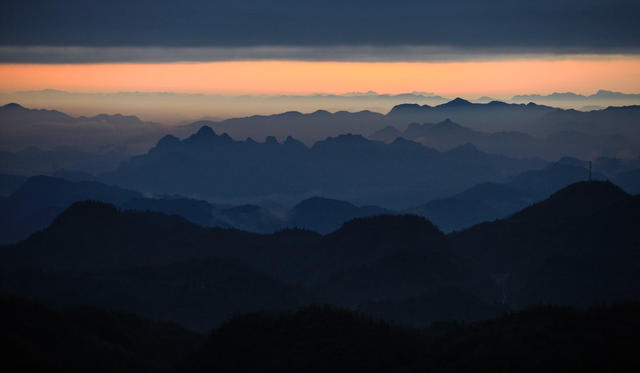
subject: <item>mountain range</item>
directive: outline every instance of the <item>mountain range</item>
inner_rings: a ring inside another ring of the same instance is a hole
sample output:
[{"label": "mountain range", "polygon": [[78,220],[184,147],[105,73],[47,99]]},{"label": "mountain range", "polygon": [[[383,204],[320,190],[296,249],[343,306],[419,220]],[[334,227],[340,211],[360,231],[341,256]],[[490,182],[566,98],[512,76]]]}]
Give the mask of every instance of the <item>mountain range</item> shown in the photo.
[{"label": "mountain range", "polygon": [[271,136],[263,144],[252,140],[236,141],[226,134],[218,135],[209,127],[205,126],[183,141],[171,135],[164,136],[147,154],[134,157],[122,163],[116,171],[101,175],[98,179],[106,183],[154,194],[176,194],[225,203],[232,200],[302,199],[306,196],[319,194],[326,197],[352,201],[361,205],[377,205],[387,208],[404,208],[413,205],[416,200],[428,200],[461,190],[481,182],[502,181],[523,171],[542,167],[547,163],[539,159],[518,159],[480,152],[470,143],[445,152],[440,152],[411,141],[399,139],[389,144],[369,140],[359,135],[342,135],[317,142],[310,148],[290,137],[281,143]]},{"label": "mountain range", "polygon": [[571,92],[557,92],[547,95],[532,94],[528,95],[519,95],[513,96],[511,101],[517,103],[523,103],[534,102],[541,104],[562,107],[572,107],[577,110],[580,106],[591,105],[598,105],[606,107],[611,106],[635,105],[640,104],[640,94],[630,94],[600,89],[595,94],[587,95],[578,94]]},{"label": "mountain range", "polygon": [[507,365],[523,372],[535,372],[545,367],[558,372],[581,366],[598,371],[619,367],[638,370],[638,362],[633,357],[640,330],[636,316],[639,311],[638,303],[594,307],[586,310],[549,306],[540,306],[471,324],[441,321],[425,328],[409,328],[336,307],[318,306],[305,307],[295,311],[273,313],[259,312],[236,315],[206,335],[186,330],[175,324],[156,322],[125,313],[93,308],[58,308],[18,298],[1,297],[0,303],[5,315],[0,322],[3,329],[0,341],[10,356],[5,366],[12,371],[37,371],[58,372],[81,371],[110,372],[205,372],[218,371],[233,372],[260,371],[265,372],[306,371],[311,363],[316,372],[357,371],[379,372],[401,369],[405,372],[444,371],[471,372],[478,371],[499,371]]},{"label": "mountain range", "polygon": [[547,136],[556,132],[575,130],[593,135],[604,133],[609,135],[618,134],[633,134],[637,140],[638,131],[635,125],[640,115],[640,106],[611,107],[601,110],[586,112],[562,109],[533,103],[521,104],[511,104],[499,101],[491,101],[487,103],[473,103],[458,97],[448,102],[435,106],[406,103],[394,106],[386,115],[367,111],[353,113],[342,111],[332,113],[322,110],[306,114],[294,111],[274,115],[234,118],[216,122],[212,121],[196,122],[187,126],[192,132],[203,125],[207,125],[218,131],[227,133],[232,137],[241,139],[249,137],[260,140],[272,135],[282,139],[291,135],[308,144],[342,133],[369,134],[388,126],[403,127],[411,123],[437,123],[448,119],[464,124],[473,130],[492,133],[517,131],[538,136]]},{"label": "mountain range", "polygon": [[[294,136],[309,145],[330,136],[335,136],[346,133],[370,134],[389,125],[403,127],[411,123],[437,123],[449,118],[477,131],[494,132],[510,132],[517,131],[537,135],[548,135],[554,132],[576,130],[589,134],[602,131],[607,134],[625,134],[637,130],[634,125],[638,117],[638,106],[609,107],[602,110],[582,112],[529,103],[525,104],[512,104],[496,101],[485,103],[474,103],[458,98],[439,105],[398,104],[385,114],[368,111],[353,112],[339,111],[332,113],[321,109],[307,114],[293,111],[276,114],[233,118],[221,121],[196,121],[191,124],[175,127],[142,121],[134,116],[100,114],[92,117],[73,117],[56,110],[29,109],[13,103],[0,107],[0,120],[5,141],[1,145],[3,150],[16,151],[28,146],[47,148],[80,144],[98,149],[108,145],[127,145],[137,152],[145,150],[144,144],[157,140],[163,132],[183,136],[206,125],[239,139],[250,137],[261,141],[271,135],[283,140],[287,136]],[[71,129],[86,142],[79,142],[69,133]],[[605,127],[597,126],[606,123]]]},{"label": "mountain range", "polygon": [[27,108],[15,103],[10,103],[0,107],[0,150],[7,152],[16,152],[32,147],[49,150],[61,147],[74,148],[81,152],[100,153],[119,149],[130,155],[145,151],[167,131],[167,127],[157,123],[143,121],[134,116],[100,114],[89,117],[84,116],[74,117],[56,110],[36,109]]},{"label": "mountain range", "polygon": [[[181,216],[198,225],[212,227],[234,228],[252,232],[269,234],[282,229],[296,227],[310,230],[323,234],[335,231],[344,223],[354,218],[385,214],[410,213],[424,216],[445,232],[463,229],[482,222],[506,217],[533,203],[545,199],[555,191],[575,182],[586,180],[589,174],[587,162],[565,158],[540,170],[525,171],[505,183],[479,183],[460,193],[430,201],[401,211],[382,208],[377,206],[358,206],[346,201],[320,197],[306,198],[289,208],[275,206],[214,204],[206,201],[173,195],[159,195],[152,198],[144,196],[139,192],[106,185],[96,181],[93,176],[71,172],[58,172],[55,177],[40,176],[28,178],[11,175],[0,175],[0,187],[7,190],[7,196],[1,199],[3,227],[0,231],[0,242],[7,243],[16,242],[51,223],[55,217],[75,201],[96,200],[112,203],[126,210],[152,211]],[[637,162],[608,159],[598,159],[594,164],[592,176],[594,180],[610,179],[629,193],[636,194],[640,191],[640,176]]]},{"label": "mountain range", "polygon": [[598,135],[583,133],[578,129],[570,127],[566,131],[559,127],[557,131],[545,136],[535,136],[522,132],[513,131],[489,133],[471,129],[454,122],[448,118],[438,123],[410,123],[403,132],[392,126],[388,126],[367,136],[371,139],[379,141],[390,142],[400,137],[418,142],[441,151],[445,151],[467,143],[472,143],[482,151],[514,157],[540,157],[551,160],[555,160],[567,156],[589,159],[595,156],[623,154],[633,155],[639,144],[636,139],[614,134],[606,135],[602,133]]},{"label": "mountain range", "polygon": [[46,176],[35,176],[27,179],[9,175],[0,175],[0,179],[6,179],[6,188],[13,188],[10,195],[0,199],[0,243],[12,243],[23,239],[33,233],[46,227],[53,222],[54,218],[75,202],[90,200],[111,203],[125,210],[150,211],[180,216],[195,224],[207,227],[233,228],[260,233],[270,233],[290,227],[304,228],[324,234],[338,229],[344,222],[358,217],[369,216],[393,212],[376,206],[358,207],[348,202],[318,197],[314,197],[301,201],[290,209],[275,210],[255,205],[222,205],[212,204],[206,201],[174,196],[162,196],[155,198],[148,198],[136,191],[110,186],[94,181],[73,181]]},{"label": "mountain range", "polygon": [[[462,192],[446,198],[433,200],[426,203],[407,210],[407,212],[423,216],[427,218],[445,232],[467,228],[480,223],[506,217],[534,203],[547,198],[554,192],[576,182],[587,180],[589,176],[589,170],[582,165],[572,165],[567,160],[554,163],[541,170],[526,171],[516,176],[507,183],[482,183],[474,186]],[[592,180],[607,180],[606,176],[598,172],[593,172]],[[640,180],[636,180],[631,188],[631,192],[637,187]]]},{"label": "mountain range", "polygon": [[454,315],[461,320],[474,320],[500,314],[504,309],[516,309],[541,303],[587,306],[594,303],[636,299],[640,284],[634,267],[638,260],[636,226],[640,212],[638,197],[629,195],[611,183],[594,181],[573,184],[505,219],[485,223],[445,236],[430,221],[411,215],[382,215],[353,219],[334,232],[324,236],[304,230],[285,230],[267,236],[227,229],[200,227],[180,217],[149,212],[121,211],[112,205],[96,202],[77,202],[56,218],[50,226],[15,245],[1,248],[2,292],[45,300],[61,305],[89,305],[119,309],[157,319],[177,321],[194,329],[206,329],[217,325],[235,312],[292,309],[304,304],[328,303],[362,310],[390,320],[415,325],[426,325],[444,315]]}]

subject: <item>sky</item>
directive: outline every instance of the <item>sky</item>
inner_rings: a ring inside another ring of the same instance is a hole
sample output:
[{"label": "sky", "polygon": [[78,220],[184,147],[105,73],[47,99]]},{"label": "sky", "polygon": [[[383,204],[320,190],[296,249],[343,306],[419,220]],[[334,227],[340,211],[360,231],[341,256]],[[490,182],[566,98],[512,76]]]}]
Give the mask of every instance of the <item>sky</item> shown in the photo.
[{"label": "sky", "polygon": [[[285,95],[338,94],[373,91],[392,94],[426,90],[445,97],[473,97],[488,96],[503,99],[519,94],[546,94],[569,91],[589,95],[601,89],[630,93],[640,92],[640,5],[637,1],[545,0],[533,2],[496,1],[488,2],[468,1],[297,1],[287,0],[265,1],[134,1],[114,0],[107,2],[68,0],[53,1],[24,0],[5,4],[0,19],[0,92],[9,100],[14,92],[52,89],[78,93],[153,92],[232,95]],[[98,101],[84,109],[102,110]],[[200,114],[214,116],[226,114],[216,111]]]}]

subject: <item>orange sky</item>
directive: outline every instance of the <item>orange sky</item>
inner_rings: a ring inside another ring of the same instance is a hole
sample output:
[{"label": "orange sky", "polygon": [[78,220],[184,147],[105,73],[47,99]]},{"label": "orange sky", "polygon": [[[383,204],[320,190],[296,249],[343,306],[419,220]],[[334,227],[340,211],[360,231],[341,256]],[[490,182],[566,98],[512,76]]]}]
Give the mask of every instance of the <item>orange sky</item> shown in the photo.
[{"label": "orange sky", "polygon": [[34,64],[0,64],[0,91],[55,89],[83,92],[151,91],[197,93],[258,93],[275,94],[340,93],[370,90],[387,93],[399,93],[415,91],[427,91],[442,95],[508,95],[526,93],[550,93],[556,91],[572,91],[578,93],[592,93],[602,88],[624,92],[640,92],[640,57],[613,57],[535,60],[518,60],[475,62],[402,63],[266,61],[214,62],[209,63],[93,64],[44,65]]}]

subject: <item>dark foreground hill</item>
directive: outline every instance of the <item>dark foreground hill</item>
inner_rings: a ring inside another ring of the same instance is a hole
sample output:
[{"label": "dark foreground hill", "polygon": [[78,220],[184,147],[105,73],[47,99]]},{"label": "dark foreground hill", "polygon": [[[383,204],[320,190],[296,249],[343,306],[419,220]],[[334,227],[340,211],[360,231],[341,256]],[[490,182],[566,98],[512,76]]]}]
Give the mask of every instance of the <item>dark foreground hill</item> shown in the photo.
[{"label": "dark foreground hill", "polygon": [[336,230],[345,222],[354,218],[392,212],[375,206],[359,207],[348,202],[318,197],[312,197],[301,202],[288,211],[274,211],[260,206],[247,204],[238,206],[218,205],[202,200],[173,196],[161,196],[154,198],[144,198],[141,193],[93,181],[72,181],[55,177],[39,176],[23,178],[6,175],[5,180],[8,189],[15,188],[6,198],[0,198],[0,244],[14,243],[24,239],[36,231],[45,228],[62,212],[74,202],[92,200],[110,203],[127,210],[148,211],[181,216],[193,223],[203,226],[234,228],[257,233],[271,233],[289,227],[305,228],[324,234]]},{"label": "dark foreground hill", "polygon": [[442,323],[422,331],[394,326],[343,310],[321,307],[306,308],[292,313],[270,314],[258,313],[235,317],[212,332],[204,348],[187,362],[181,370],[187,372],[247,372],[251,371],[272,372],[388,372],[392,371],[411,372],[437,371],[442,372],[528,372],[600,371],[637,370],[640,366],[635,356],[635,347],[640,341],[640,323],[637,316],[640,309],[636,303],[611,307],[603,307],[580,311],[566,308],[538,307],[492,320],[470,324]]},{"label": "dark foreground hill", "polygon": [[2,249],[2,286],[6,291],[63,304],[80,305],[86,304],[121,309],[160,319],[178,321],[193,328],[209,328],[234,313],[265,309],[286,309],[314,301],[353,306],[367,300],[413,296],[444,287],[459,287],[476,292],[481,299],[489,299],[494,292],[489,278],[478,272],[450,248],[445,236],[426,220],[415,216],[382,216],[351,221],[331,235],[323,236],[308,231],[292,230],[265,235],[216,228],[208,229],[197,226],[179,217],[147,212],[120,211],[112,205],[95,202],[83,202],[72,205],[47,228],[16,245]]},{"label": "dark foreground hill", "polygon": [[2,366],[5,372],[148,372],[169,372],[172,368],[197,351],[205,340],[202,336],[185,330],[179,325],[151,321],[127,314],[93,308],[82,308],[63,310],[55,309],[32,301],[2,296],[0,300],[0,306],[2,310],[0,342],[4,355]]},{"label": "dark foreground hill", "polygon": [[[467,228],[480,223],[508,217],[534,203],[546,199],[553,193],[573,183],[587,180],[590,171],[580,165],[567,164],[564,160],[552,164],[540,170],[526,171],[516,176],[506,183],[484,183],[476,185],[462,192],[449,197],[435,200],[408,210],[406,212],[424,216],[446,232]],[[606,180],[606,176],[598,172],[594,172],[592,178],[596,180]]]},{"label": "dark foreground hill", "polygon": [[574,184],[506,219],[481,224],[447,237],[426,219],[410,215],[385,215],[354,219],[334,232],[324,236],[306,230],[286,230],[267,235],[217,228],[202,228],[180,217],[147,212],[121,211],[112,205],[94,202],[75,203],[44,230],[15,245],[3,247],[0,251],[3,291],[65,305],[91,305],[120,309],[158,319],[176,321],[200,330],[212,327],[236,312],[291,309],[309,303],[326,303],[362,310],[396,322],[414,325],[429,325],[433,320],[447,316],[462,320],[475,320],[494,316],[507,309],[519,309],[528,305],[543,303],[578,306],[586,306],[596,303],[638,299],[640,284],[637,268],[640,258],[637,223],[640,219],[640,200],[610,183],[593,181]]},{"label": "dark foreground hill", "polygon": [[282,313],[255,313],[236,315],[206,336],[186,331],[177,325],[155,322],[122,313],[91,308],[57,309],[21,299],[2,297],[0,301],[3,310],[1,344],[4,354],[3,365],[4,371],[93,372],[294,372],[387,372],[391,371],[414,372],[474,372],[479,371],[508,372],[625,371],[637,371],[640,367],[635,352],[640,340],[640,307],[636,302],[580,310],[548,306],[539,306],[486,321],[464,324],[445,320],[421,330],[389,324],[354,312],[327,306],[313,306]]},{"label": "dark foreground hill", "polygon": [[72,203],[81,200],[98,200],[119,205],[131,199],[143,197],[140,193],[134,191],[106,185],[101,183],[88,181],[72,182],[57,178],[45,176],[34,176],[23,181],[8,197],[0,199],[0,244],[12,243],[25,238],[30,234],[47,226],[52,222],[54,218],[67,208]]},{"label": "dark foreground hill", "polygon": [[453,245],[464,251],[503,285],[504,296],[508,303],[523,305],[540,303],[586,305],[609,299],[635,299],[640,292],[640,278],[636,267],[640,260],[640,240],[637,231],[640,214],[640,196],[630,196],[612,183],[606,182],[581,182],[569,186],[552,195],[549,199],[531,206],[508,218],[491,223],[483,223],[451,236]]}]

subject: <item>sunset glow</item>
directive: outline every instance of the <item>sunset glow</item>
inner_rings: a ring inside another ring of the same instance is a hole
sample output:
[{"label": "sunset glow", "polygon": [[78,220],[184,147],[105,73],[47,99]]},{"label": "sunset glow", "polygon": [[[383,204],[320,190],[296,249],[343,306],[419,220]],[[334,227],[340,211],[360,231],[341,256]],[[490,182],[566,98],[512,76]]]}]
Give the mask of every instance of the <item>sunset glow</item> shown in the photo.
[{"label": "sunset glow", "polygon": [[57,89],[78,92],[155,91],[169,92],[244,94],[284,94],[339,93],[385,89],[386,94],[416,91],[429,91],[444,95],[508,95],[520,93],[550,93],[556,91],[593,92],[601,88],[626,92],[635,91],[640,84],[640,57],[614,57],[607,58],[490,61],[486,62],[450,62],[428,63],[402,62],[309,62],[287,61],[250,61],[232,62],[145,64],[140,63],[118,64],[0,64],[0,91],[6,92],[26,90]]}]

